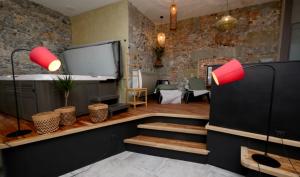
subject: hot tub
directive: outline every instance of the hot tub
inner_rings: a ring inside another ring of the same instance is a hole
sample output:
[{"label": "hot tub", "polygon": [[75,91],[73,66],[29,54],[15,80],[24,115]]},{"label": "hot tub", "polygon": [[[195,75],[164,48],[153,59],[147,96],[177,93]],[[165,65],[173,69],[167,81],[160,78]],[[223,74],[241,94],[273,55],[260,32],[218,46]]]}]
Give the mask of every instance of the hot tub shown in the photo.
[{"label": "hot tub", "polygon": [[[27,75],[15,75],[15,79],[17,80],[28,81],[47,81],[58,80],[58,77],[62,77],[66,75],[47,74],[29,74]],[[72,75],[71,74],[72,80],[79,81],[83,81],[103,81],[111,79],[115,79],[114,77],[104,76],[97,76],[79,75]],[[7,75],[5,76],[0,76],[0,80],[12,80],[12,75]]]},{"label": "hot tub", "polygon": [[[42,74],[36,74],[32,75],[16,75],[16,82],[18,99],[19,103],[20,117],[25,119],[30,120],[32,115],[39,112],[50,111],[63,106],[64,102],[63,93],[57,89],[53,81],[59,77],[63,77],[63,75]],[[70,93],[69,102],[76,107],[76,112],[77,116],[83,115],[88,113],[87,107],[93,100],[112,95],[117,95],[117,84],[114,77],[98,76],[70,75],[74,81],[74,87]],[[15,116],[16,114],[15,110],[14,91],[13,87],[12,76],[0,76],[0,112]]]}]

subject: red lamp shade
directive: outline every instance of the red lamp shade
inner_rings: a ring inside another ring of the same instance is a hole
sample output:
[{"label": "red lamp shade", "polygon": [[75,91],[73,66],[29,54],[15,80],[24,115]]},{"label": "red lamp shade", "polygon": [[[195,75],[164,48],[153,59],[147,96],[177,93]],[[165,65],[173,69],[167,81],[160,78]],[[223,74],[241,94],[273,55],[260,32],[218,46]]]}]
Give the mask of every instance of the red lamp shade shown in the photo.
[{"label": "red lamp shade", "polygon": [[220,67],[216,69],[212,72],[213,79],[217,85],[222,85],[237,81],[238,81],[244,78],[244,74],[245,75],[243,67],[239,61],[235,59],[233,59]]},{"label": "red lamp shade", "polygon": [[59,69],[61,65],[61,63],[59,59],[46,48],[44,47],[37,47],[33,49],[32,49],[29,55],[32,62],[33,62],[48,70],[49,71],[55,71]]}]

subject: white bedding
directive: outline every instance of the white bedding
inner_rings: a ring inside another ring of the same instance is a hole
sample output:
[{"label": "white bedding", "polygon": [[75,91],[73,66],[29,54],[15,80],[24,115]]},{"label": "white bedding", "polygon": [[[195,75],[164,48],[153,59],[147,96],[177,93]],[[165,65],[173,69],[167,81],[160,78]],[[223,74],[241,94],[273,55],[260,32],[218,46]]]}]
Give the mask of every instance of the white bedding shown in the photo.
[{"label": "white bedding", "polygon": [[207,90],[192,90],[195,97],[209,93],[209,91]]},{"label": "white bedding", "polygon": [[181,104],[182,92],[183,91],[177,90],[161,90],[160,93],[162,97],[161,105],[162,104]]}]

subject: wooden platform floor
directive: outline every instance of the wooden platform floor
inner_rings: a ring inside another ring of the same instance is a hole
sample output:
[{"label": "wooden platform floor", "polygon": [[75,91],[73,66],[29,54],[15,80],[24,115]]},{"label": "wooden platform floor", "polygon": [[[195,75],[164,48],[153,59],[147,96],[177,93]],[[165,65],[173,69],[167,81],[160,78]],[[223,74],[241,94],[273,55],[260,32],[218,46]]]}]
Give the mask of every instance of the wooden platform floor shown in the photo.
[{"label": "wooden platform floor", "polygon": [[48,139],[52,137],[56,137],[79,132],[95,128],[99,128],[103,126],[107,126],[112,125],[118,123],[134,120],[146,114],[159,113],[166,116],[176,116],[176,115],[189,117],[200,118],[208,119],[209,111],[209,104],[204,102],[185,104],[164,105],[158,104],[154,102],[149,102],[147,108],[142,105],[137,107],[136,109],[130,108],[128,112],[125,112],[114,116],[108,120],[102,123],[98,123],[94,124],[89,120],[88,116],[84,116],[77,118],[77,122],[70,126],[65,126],[61,127],[57,132],[45,135],[38,135],[35,130],[33,123],[29,121],[21,120],[21,129],[29,129],[34,131],[30,134],[26,135],[22,137],[14,138],[7,138],[6,135],[11,132],[15,131],[17,129],[16,118],[0,113],[0,149],[19,145],[37,141],[37,139],[41,140]]},{"label": "wooden platform floor", "polygon": [[299,177],[300,175],[300,161],[298,160],[293,159],[289,159],[285,157],[268,153],[269,156],[277,160],[282,165],[278,168],[274,168],[260,164],[259,166],[252,158],[252,154],[263,154],[263,152],[256,150],[250,149],[246,147],[242,146],[241,149],[241,163],[244,167],[260,172],[274,176],[289,177]]}]

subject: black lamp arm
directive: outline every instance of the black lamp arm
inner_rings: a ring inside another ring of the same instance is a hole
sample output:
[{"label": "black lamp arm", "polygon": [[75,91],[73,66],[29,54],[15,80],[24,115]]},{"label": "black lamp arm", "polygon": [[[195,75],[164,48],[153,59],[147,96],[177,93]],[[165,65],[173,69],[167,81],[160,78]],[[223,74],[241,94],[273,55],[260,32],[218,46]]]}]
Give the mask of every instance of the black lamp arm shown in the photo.
[{"label": "black lamp arm", "polygon": [[12,74],[13,78],[14,94],[15,98],[16,114],[18,127],[18,131],[20,131],[20,122],[19,118],[20,120],[19,113],[18,101],[17,94],[16,84],[15,77],[14,64],[13,57],[14,59],[14,54],[21,51],[30,51],[29,49],[25,49],[21,48],[19,49],[15,49],[11,54],[11,62]]},{"label": "black lamp arm", "polygon": [[270,68],[272,71],[272,84],[270,98],[270,103],[268,115],[267,130],[267,140],[265,142],[265,155],[267,155],[268,151],[268,145],[270,132],[272,116],[273,108],[274,89],[275,85],[276,71],[275,67],[271,66],[272,65],[262,64],[257,64],[259,65],[254,65],[244,66],[244,69],[259,67],[263,67]]},{"label": "black lamp arm", "polygon": [[15,49],[11,54],[11,60],[12,70],[13,80],[15,75],[14,70],[14,65],[13,58],[15,53],[22,51],[31,51],[29,49],[25,49],[21,48],[19,49]]}]

